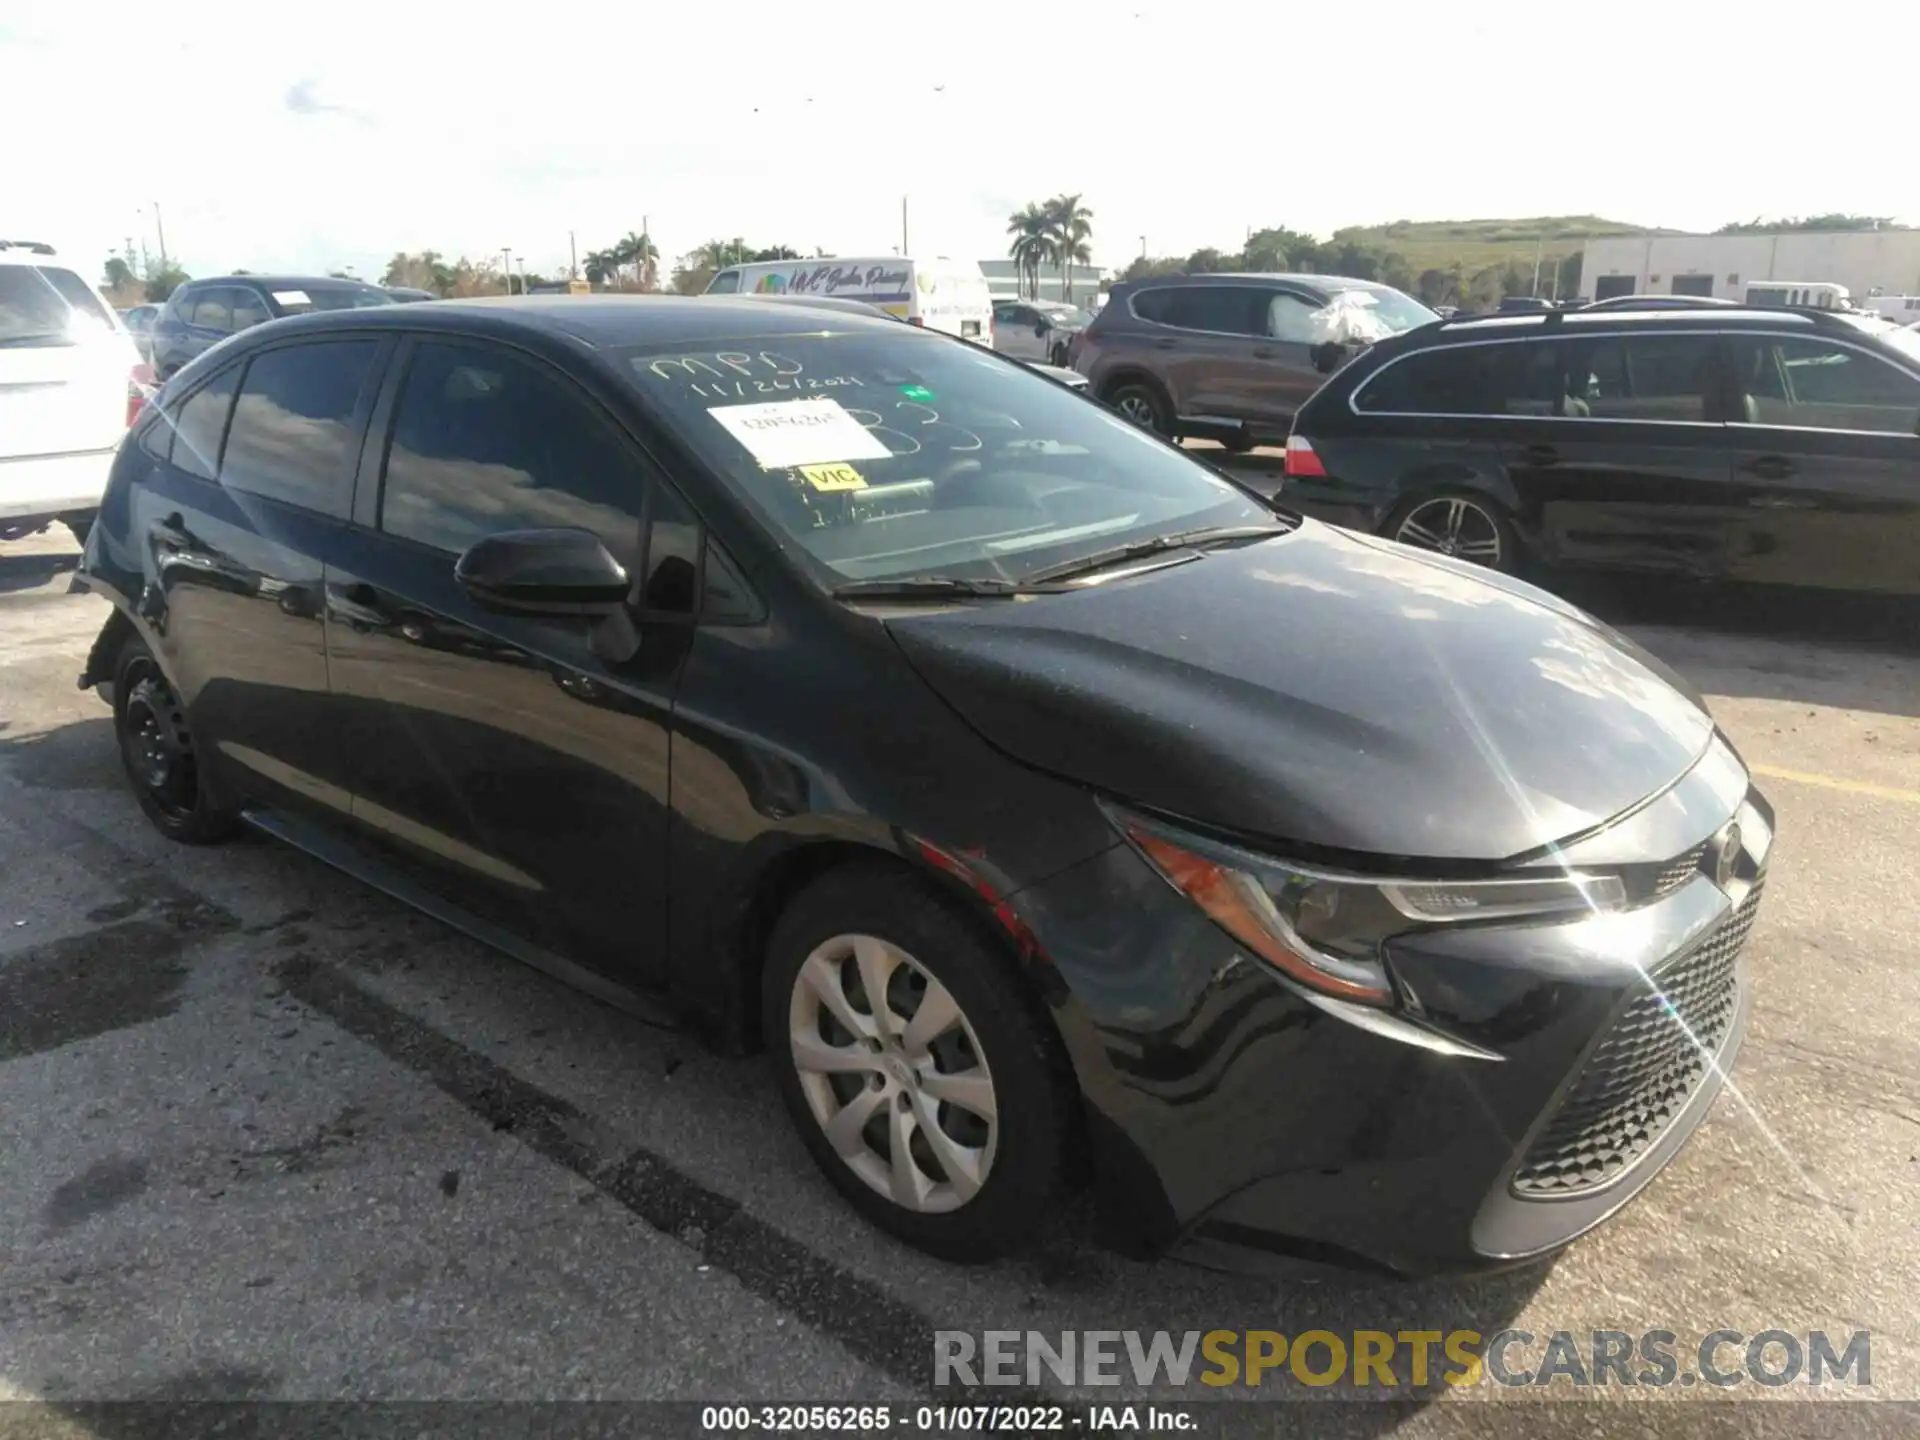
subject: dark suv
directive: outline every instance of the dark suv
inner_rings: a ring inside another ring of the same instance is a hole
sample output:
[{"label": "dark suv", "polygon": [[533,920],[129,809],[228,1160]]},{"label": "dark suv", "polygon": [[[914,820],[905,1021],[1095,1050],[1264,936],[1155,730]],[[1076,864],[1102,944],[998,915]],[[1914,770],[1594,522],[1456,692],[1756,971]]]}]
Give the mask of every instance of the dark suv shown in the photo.
[{"label": "dark suv", "polygon": [[1920,580],[1920,336],[1875,318],[1818,311],[1714,307],[1681,309],[1610,309],[1444,321],[1376,345],[1342,370],[1302,409],[1288,443],[1283,499],[1309,514],[1506,570],[1520,561],[1740,581],[1916,594]]},{"label": "dark suv", "polygon": [[390,292],[363,282],[326,277],[239,275],[190,281],[176,289],[154,323],[149,341],[153,364],[160,379],[165,380],[193,358],[230,335],[276,318],[319,311],[353,309],[399,303]]},{"label": "dark suv", "polygon": [[1165,277],[1115,285],[1108,302],[1072,345],[1070,365],[1088,378],[1095,395],[1140,424],[1169,437],[1196,436],[1217,439],[1236,451],[1284,439],[1296,412],[1347,352],[1352,342],[1403,331],[1436,320],[1436,314],[1400,291],[1370,282],[1329,276],[1277,274],[1211,274]]}]

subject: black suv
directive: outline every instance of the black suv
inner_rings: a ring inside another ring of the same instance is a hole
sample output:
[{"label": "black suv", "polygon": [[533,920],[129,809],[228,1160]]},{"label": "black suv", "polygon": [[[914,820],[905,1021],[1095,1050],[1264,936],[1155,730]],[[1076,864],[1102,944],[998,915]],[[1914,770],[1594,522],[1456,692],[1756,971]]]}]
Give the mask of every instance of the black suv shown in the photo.
[{"label": "black suv", "polygon": [[363,282],[327,277],[238,275],[191,281],[175,290],[152,327],[150,342],[152,360],[159,379],[166,380],[190,360],[228,336],[275,318],[312,312],[363,308],[400,303],[391,292]]},{"label": "black suv", "polygon": [[1508,571],[1521,562],[1839,589],[1920,594],[1920,336],[1874,318],[1815,311],[1715,307],[1597,310],[1445,320],[1377,344],[1356,357],[1302,408],[1288,442],[1283,499],[1309,514]]}]

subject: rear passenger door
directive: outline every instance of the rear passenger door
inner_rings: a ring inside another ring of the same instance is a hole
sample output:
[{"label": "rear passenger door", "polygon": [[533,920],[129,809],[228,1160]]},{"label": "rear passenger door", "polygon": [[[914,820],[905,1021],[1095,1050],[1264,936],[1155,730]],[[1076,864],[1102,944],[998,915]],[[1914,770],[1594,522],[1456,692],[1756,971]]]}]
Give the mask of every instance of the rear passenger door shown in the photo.
[{"label": "rear passenger door", "polygon": [[1722,356],[1714,334],[1638,331],[1540,339],[1522,348],[1524,363],[1510,410],[1518,413],[1502,451],[1524,517],[1549,557],[1567,565],[1713,578],[1722,575],[1737,509],[1722,411]]},{"label": "rear passenger door", "polygon": [[138,604],[158,637],[162,656],[220,784],[238,802],[324,810],[344,817],[346,796],[326,721],[328,678],[320,609],[324,563],[343,536],[364,431],[385,342],[371,338],[330,338],[277,345],[233,362],[183,396],[140,435],[153,464],[144,483],[132,488],[129,534],[149,550],[149,583]]},{"label": "rear passenger door", "polygon": [[1744,581],[1920,594],[1920,379],[1863,348],[1825,336],[1736,335],[1729,337],[1739,412],[1730,430],[1739,512],[1730,562],[1730,573]]},{"label": "rear passenger door", "polygon": [[504,615],[480,609],[454,578],[458,555],[483,536],[523,528],[576,527],[592,531],[629,570],[639,571],[643,519],[654,521],[656,552],[675,521],[677,500],[594,399],[569,376],[534,356],[488,340],[421,336],[405,344],[370,440],[352,551],[326,567],[326,621],[332,683],[354,764],[354,813],[364,837],[418,884],[487,922],[631,982],[653,980],[664,936],[669,727],[673,689],[692,627],[638,625],[636,649],[622,646],[616,621]]}]

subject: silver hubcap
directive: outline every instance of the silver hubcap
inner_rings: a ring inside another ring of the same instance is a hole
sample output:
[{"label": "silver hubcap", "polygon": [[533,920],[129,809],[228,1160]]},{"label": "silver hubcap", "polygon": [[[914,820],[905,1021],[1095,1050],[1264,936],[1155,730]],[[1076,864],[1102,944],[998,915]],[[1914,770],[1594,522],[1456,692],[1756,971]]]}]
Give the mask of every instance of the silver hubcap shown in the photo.
[{"label": "silver hubcap", "polygon": [[1403,520],[1394,537],[1398,542],[1487,565],[1497,565],[1501,558],[1501,541],[1498,527],[1491,514],[1469,501],[1454,496],[1429,501],[1417,507]]},{"label": "silver hubcap", "polygon": [[836,935],[815,948],[800,968],[790,998],[790,1045],[802,1092],[834,1152],[871,1189],[913,1212],[938,1213],[957,1209],[977,1194],[991,1170],[997,1147],[997,1102],[993,1082],[972,1027],[949,991],[908,953],[872,935]]},{"label": "silver hubcap", "polygon": [[1117,406],[1120,413],[1128,419],[1144,428],[1155,428],[1153,407],[1146,398],[1137,394],[1129,394],[1120,399]]}]

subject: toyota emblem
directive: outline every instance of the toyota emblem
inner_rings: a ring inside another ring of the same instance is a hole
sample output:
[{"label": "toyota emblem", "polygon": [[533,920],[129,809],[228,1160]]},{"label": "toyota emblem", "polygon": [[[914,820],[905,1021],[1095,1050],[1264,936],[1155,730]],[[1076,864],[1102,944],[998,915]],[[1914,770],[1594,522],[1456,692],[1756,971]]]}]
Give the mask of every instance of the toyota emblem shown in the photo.
[{"label": "toyota emblem", "polygon": [[1724,892],[1732,883],[1742,847],[1742,835],[1738,823],[1729,823],[1720,834],[1714,862],[1714,881]]}]

